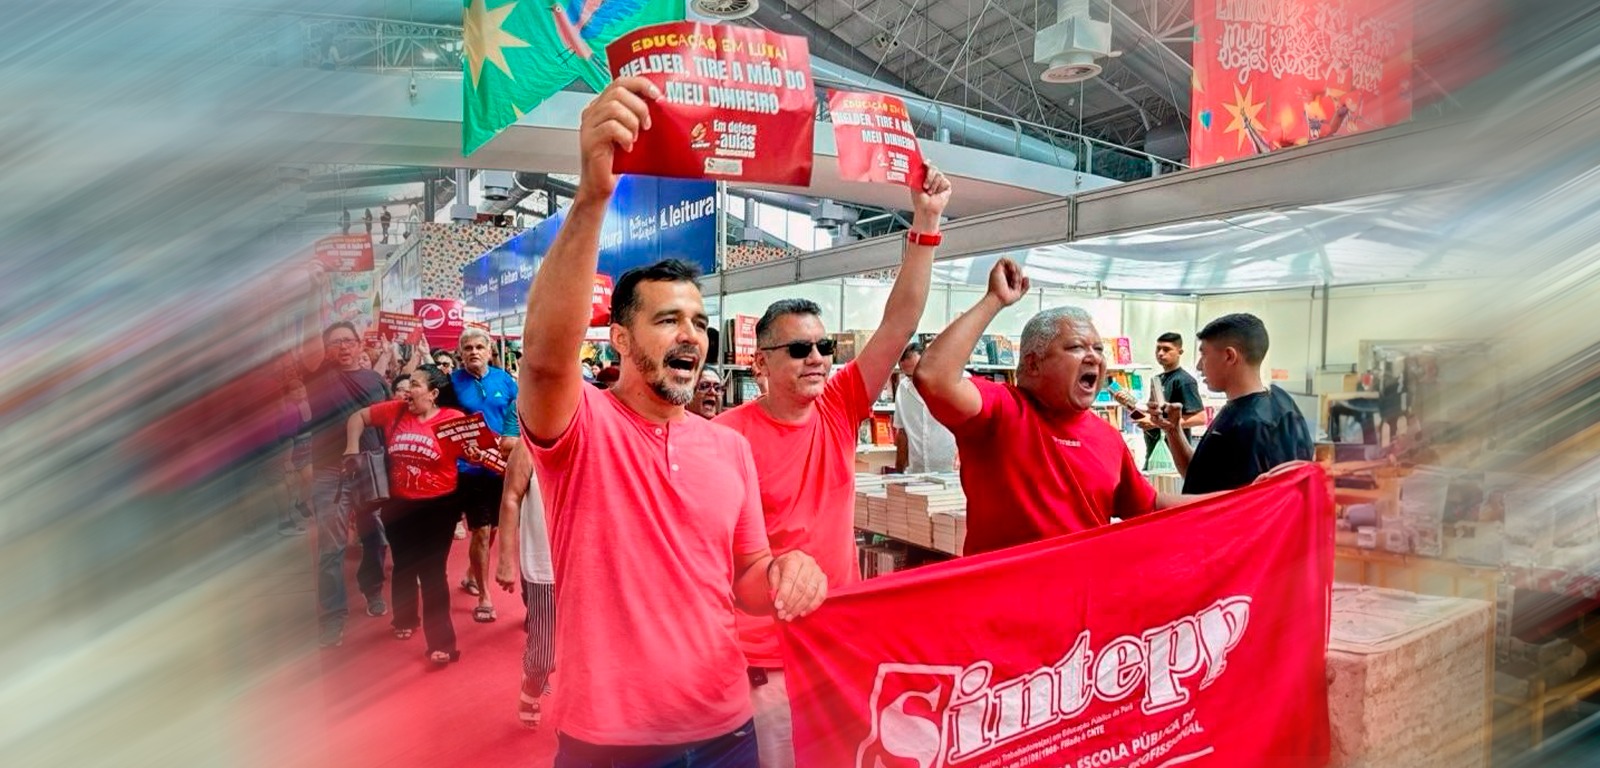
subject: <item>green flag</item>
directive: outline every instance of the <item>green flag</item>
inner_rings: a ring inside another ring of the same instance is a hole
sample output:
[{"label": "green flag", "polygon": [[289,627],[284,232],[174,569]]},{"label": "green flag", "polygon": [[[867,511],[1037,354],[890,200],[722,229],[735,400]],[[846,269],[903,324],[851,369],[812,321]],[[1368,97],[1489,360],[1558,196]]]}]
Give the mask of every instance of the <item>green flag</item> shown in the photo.
[{"label": "green flag", "polygon": [[557,91],[580,77],[597,92],[610,81],[604,47],[620,36],[641,26],[684,19],[684,0],[463,0],[463,155],[469,155]]}]

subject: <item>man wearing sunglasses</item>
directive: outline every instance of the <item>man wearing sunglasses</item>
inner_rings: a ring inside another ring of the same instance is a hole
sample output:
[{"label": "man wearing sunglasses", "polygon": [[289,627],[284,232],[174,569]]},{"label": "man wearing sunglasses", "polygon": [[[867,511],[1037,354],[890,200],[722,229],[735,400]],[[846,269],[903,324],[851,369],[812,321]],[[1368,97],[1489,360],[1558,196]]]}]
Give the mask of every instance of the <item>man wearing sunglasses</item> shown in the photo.
[{"label": "man wearing sunglasses", "polygon": [[603,391],[587,385],[575,365],[589,322],[602,222],[618,178],[611,172],[616,152],[632,150],[640,132],[651,128],[649,103],[664,96],[650,81],[633,76],[613,81],[583,112],[580,125],[580,181],[565,220],[534,279],[529,295],[518,394],[523,440],[529,446],[545,507],[556,592],[557,706],[561,713],[554,766],[685,764],[754,767],[758,755],[745,664],[733,623],[734,608],[773,613],[784,621],[811,613],[826,596],[827,581],[811,557],[801,552],[770,554],[749,442],[737,432],[686,413],[709,350],[708,321],[693,265],[671,259],[621,274],[612,295],[610,341],[622,360],[616,385]]},{"label": "man wearing sunglasses", "polygon": [[[866,419],[921,318],[926,303],[941,217],[950,198],[951,182],[936,169],[929,166],[924,184],[910,193],[914,215],[899,271],[877,330],[853,361],[832,372],[835,341],[826,335],[817,304],[805,299],[786,299],[772,304],[756,325],[759,352],[752,363],[756,376],[767,378],[767,395],[722,414],[715,422],[732,427],[750,441],[761,486],[761,497],[768,538],[775,553],[805,551],[818,561],[832,590],[860,580],[853,527],[855,460],[859,425]],[[792,730],[776,622],[765,616],[739,615],[740,638],[751,667],[752,692],[763,768],[793,766]]]},{"label": "man wearing sunglasses", "polygon": [[692,404],[693,412],[706,419],[713,419],[720,413],[725,387],[719,375],[713,370],[707,368],[702,370],[699,381],[696,387],[695,398]]}]

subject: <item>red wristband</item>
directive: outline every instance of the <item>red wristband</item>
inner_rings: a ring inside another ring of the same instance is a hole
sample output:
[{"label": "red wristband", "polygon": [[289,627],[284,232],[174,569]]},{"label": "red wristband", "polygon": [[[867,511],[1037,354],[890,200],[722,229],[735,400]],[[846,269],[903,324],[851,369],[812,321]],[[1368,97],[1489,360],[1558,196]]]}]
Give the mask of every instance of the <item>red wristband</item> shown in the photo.
[{"label": "red wristband", "polygon": [[942,233],[920,233],[913,230],[907,230],[907,241],[914,245],[934,247],[940,245],[942,241]]}]

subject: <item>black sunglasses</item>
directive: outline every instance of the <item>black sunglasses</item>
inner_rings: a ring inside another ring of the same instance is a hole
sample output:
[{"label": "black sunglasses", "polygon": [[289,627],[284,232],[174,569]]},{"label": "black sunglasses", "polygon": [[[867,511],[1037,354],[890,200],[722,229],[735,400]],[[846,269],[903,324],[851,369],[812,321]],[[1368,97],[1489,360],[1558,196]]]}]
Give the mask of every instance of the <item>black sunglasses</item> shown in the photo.
[{"label": "black sunglasses", "polygon": [[772,351],[784,348],[792,359],[804,359],[810,356],[813,346],[823,356],[832,356],[836,349],[836,341],[831,338],[824,338],[814,342],[808,341],[796,341],[781,345],[759,348],[764,351]]}]

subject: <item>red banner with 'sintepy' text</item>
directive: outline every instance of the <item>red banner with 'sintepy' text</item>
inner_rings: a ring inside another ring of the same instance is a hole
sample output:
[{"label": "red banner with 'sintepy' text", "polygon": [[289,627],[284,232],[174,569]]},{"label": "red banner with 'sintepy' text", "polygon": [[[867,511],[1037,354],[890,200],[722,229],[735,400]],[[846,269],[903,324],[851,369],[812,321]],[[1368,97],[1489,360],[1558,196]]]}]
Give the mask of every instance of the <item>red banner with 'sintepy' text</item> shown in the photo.
[{"label": "red banner with 'sintepy' text", "polygon": [[756,29],[691,22],[674,22],[640,28],[608,45],[607,54],[614,77],[644,76],[660,89],[663,97],[650,103],[651,128],[642,132],[631,151],[617,153],[613,166],[615,172],[686,178],[711,178],[808,186],[812,170],[815,100],[806,39]]},{"label": "red banner with 'sintepy' text", "polygon": [[1234,768],[1324,765],[1330,749],[1325,659],[1329,628],[1333,548],[1331,501],[1322,470],[1307,466],[1212,500],[1101,529],[874,579],[844,589],[786,631],[785,654],[797,763],[802,768],[911,768],[1051,766],[1078,768]]},{"label": "red banner with 'sintepy' text", "polygon": [[925,169],[919,143],[903,100],[885,94],[829,90],[829,106],[837,148],[840,178],[850,181],[900,184],[919,189],[925,178]]}]

